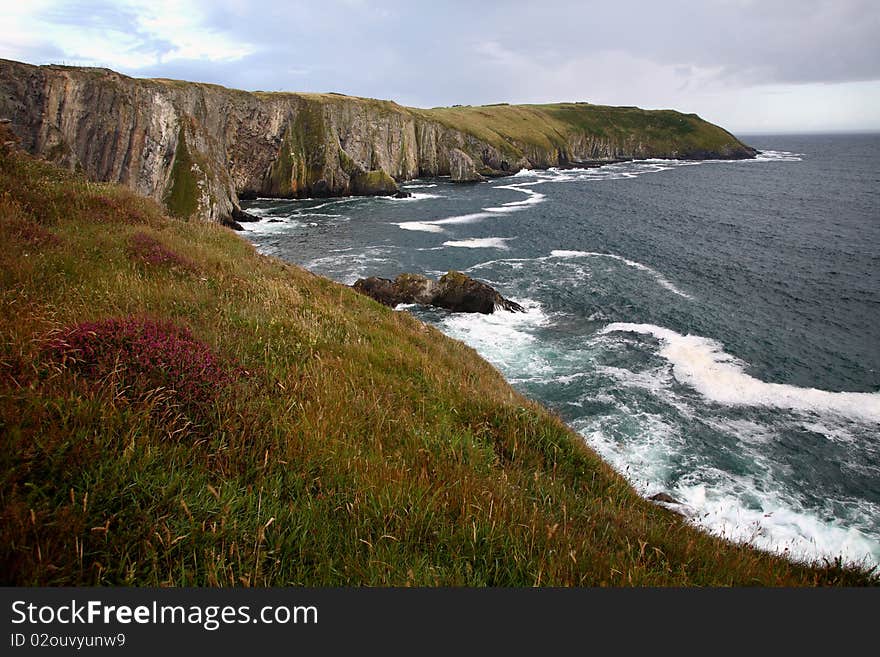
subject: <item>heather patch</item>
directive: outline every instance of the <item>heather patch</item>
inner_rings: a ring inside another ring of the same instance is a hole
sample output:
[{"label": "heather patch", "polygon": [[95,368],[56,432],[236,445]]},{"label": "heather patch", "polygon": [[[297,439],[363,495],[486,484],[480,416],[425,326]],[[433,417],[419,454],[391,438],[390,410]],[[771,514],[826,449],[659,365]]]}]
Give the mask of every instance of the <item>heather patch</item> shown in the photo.
[{"label": "heather patch", "polygon": [[128,239],[127,252],[131,259],[152,266],[164,266],[191,271],[197,269],[196,265],[191,260],[180,255],[167,247],[155,238],[145,232],[137,232]]},{"label": "heather patch", "polygon": [[84,199],[86,205],[85,209],[93,223],[119,223],[135,225],[140,224],[148,224],[151,218],[139,208],[130,203],[125,194],[114,195],[104,194],[97,194]]},{"label": "heather patch", "polygon": [[82,323],[64,330],[49,343],[49,352],[69,369],[76,371],[87,379],[117,384],[124,397],[131,401],[147,401],[161,408],[163,412],[173,408],[197,419],[207,413],[222,390],[233,381],[233,372],[209,346],[195,338],[188,329],[169,321],[160,321],[144,318],[129,317]]},{"label": "heather patch", "polygon": [[7,225],[7,229],[14,237],[28,245],[35,246],[55,246],[60,245],[61,241],[57,234],[32,221],[24,219],[11,219]]}]

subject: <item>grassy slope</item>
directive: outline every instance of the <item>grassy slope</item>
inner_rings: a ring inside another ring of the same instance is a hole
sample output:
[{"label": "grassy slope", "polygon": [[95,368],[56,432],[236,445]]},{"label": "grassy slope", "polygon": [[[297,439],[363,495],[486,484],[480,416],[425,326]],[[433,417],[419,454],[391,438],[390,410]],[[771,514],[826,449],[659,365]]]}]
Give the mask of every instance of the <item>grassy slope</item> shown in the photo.
[{"label": "grassy slope", "polygon": [[412,111],[425,118],[437,121],[448,127],[468,132],[506,152],[521,156],[521,146],[532,146],[551,152],[559,148],[565,148],[569,137],[583,135],[614,141],[621,144],[634,137],[659,152],[677,151],[681,152],[710,151],[719,152],[728,147],[742,145],[726,131],[691,114],[684,114],[670,110],[643,110],[638,108],[601,106],[584,103],[559,103],[561,104],[466,106]]},{"label": "grassy slope", "polygon": [[[391,311],[337,284],[258,253],[246,242],[218,225],[169,219],[154,205],[117,186],[90,183],[18,153],[0,155],[0,451],[0,584],[271,585],[407,584],[430,585],[682,585],[867,583],[867,575],[832,564],[814,569],[719,540],[694,530],[674,514],[645,502],[558,420],[514,392],[494,369],[468,348],[403,313]],[[242,369],[239,380],[220,395],[197,426],[162,408],[162,395],[132,399],[113,373],[94,381],[44,355],[47,335],[79,321],[133,315],[174,319]],[[182,256],[186,266],[150,265],[130,258],[130,237],[142,233]]]}]

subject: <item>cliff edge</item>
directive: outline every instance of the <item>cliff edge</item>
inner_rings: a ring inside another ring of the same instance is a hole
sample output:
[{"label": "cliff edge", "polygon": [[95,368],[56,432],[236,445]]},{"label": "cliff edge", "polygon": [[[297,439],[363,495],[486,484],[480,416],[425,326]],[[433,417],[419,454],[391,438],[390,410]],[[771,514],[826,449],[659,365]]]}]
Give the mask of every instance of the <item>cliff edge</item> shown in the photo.
[{"label": "cliff edge", "polygon": [[240,212],[239,199],[259,196],[291,198],[395,193],[398,182],[422,176],[449,175],[462,182],[515,173],[522,168],[540,168],[653,157],[690,159],[754,157],[756,152],[719,127],[692,115],[673,111],[601,106],[584,103],[472,106],[428,109],[406,108],[393,102],[331,94],[247,92],[209,84],[160,79],[134,79],[107,69],[33,65],[0,59],[0,117],[8,119],[26,151],[101,181],[118,182],[161,203],[175,216],[227,222]]}]

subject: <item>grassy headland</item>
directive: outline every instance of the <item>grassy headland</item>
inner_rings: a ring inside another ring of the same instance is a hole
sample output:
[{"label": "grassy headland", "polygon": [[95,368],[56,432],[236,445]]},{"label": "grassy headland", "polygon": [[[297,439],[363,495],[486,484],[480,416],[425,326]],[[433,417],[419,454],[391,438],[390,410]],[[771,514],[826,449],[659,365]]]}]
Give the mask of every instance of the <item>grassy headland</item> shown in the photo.
[{"label": "grassy headland", "polygon": [[573,139],[593,139],[615,144],[639,143],[649,152],[658,154],[679,152],[681,157],[704,157],[710,154],[720,154],[732,149],[748,150],[738,139],[720,127],[702,120],[696,114],[685,114],[672,110],[645,110],[634,107],[617,107],[578,103],[558,103],[537,105],[518,105],[458,106],[425,110],[411,109],[417,116],[437,121],[449,128],[468,133],[513,157],[522,157],[524,147],[546,152],[571,150]]},{"label": "grassy headland", "polygon": [[15,151],[0,152],[0,464],[0,583],[7,585],[747,585],[863,584],[877,582],[870,574],[835,563],[803,565],[718,539],[694,529],[675,514],[644,501],[557,418],[514,392],[497,372],[467,347],[402,312],[394,312],[327,279],[257,253],[250,244],[216,224],[168,219],[158,206],[117,185],[97,184]]}]

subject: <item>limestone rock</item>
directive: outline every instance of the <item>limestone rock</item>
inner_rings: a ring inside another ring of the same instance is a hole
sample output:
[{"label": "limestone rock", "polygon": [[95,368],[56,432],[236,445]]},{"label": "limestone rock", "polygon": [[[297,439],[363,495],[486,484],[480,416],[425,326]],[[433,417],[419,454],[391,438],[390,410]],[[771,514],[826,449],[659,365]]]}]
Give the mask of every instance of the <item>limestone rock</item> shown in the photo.
[{"label": "limestone rock", "polygon": [[454,182],[475,182],[484,181],[487,179],[478,172],[474,163],[470,156],[459,149],[453,149],[449,152],[450,174]]}]

